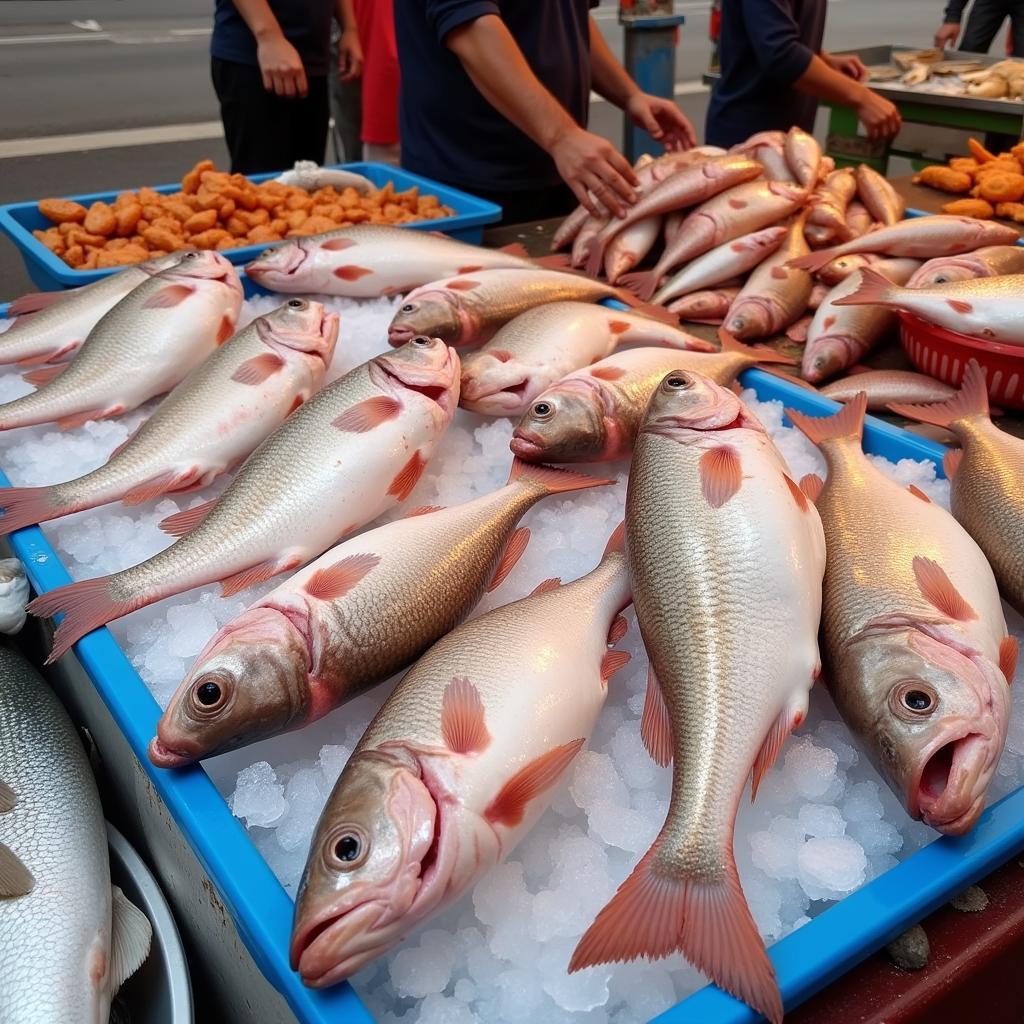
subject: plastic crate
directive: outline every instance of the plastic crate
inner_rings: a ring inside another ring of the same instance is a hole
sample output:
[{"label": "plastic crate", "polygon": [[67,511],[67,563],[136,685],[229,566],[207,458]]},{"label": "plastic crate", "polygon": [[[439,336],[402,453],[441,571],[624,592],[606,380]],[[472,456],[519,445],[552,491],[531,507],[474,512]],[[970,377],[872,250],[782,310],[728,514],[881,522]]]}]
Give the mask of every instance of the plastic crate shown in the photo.
[{"label": "plastic crate", "polygon": [[[422,193],[436,195],[441,203],[456,210],[453,216],[403,225],[412,230],[441,231],[461,241],[477,244],[482,241],[484,226],[500,220],[501,207],[463,192],[389,165],[373,163],[353,163],[342,165],[330,165],[364,175],[379,187],[391,180],[399,192],[417,185]],[[36,202],[23,202],[0,206],[0,228],[9,236],[20,251],[30,278],[42,291],[69,288],[91,283],[120,269],[74,270],[32,236],[32,231],[52,227],[51,223],[39,213]],[[250,261],[267,248],[267,243],[227,250],[223,253],[233,264],[240,265]],[[86,206],[96,201],[112,203],[121,190],[65,197]],[[172,193],[180,190],[180,183],[154,186],[157,192]],[[254,183],[273,179],[279,172],[249,176]]]}]

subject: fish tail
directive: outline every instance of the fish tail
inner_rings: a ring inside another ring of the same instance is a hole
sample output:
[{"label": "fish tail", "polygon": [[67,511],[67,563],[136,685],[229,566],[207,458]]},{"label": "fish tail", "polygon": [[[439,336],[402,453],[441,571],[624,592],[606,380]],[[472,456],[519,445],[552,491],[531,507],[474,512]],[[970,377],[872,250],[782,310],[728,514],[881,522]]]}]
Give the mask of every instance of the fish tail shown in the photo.
[{"label": "fish tail", "polygon": [[636,296],[644,302],[648,302],[656,291],[660,275],[657,268],[651,270],[635,272],[623,275],[619,282],[624,289]]},{"label": "fish tail", "polygon": [[759,363],[771,363],[789,365],[798,365],[795,359],[765,345],[747,345],[741,342],[732,334],[724,328],[720,328],[718,332],[721,343],[721,352],[731,351],[742,353],[754,359]]},{"label": "fish tail", "polygon": [[0,491],[0,507],[3,511],[0,515],[0,533],[8,534],[27,526],[51,520],[73,510],[60,508],[52,500],[53,487],[10,487]]},{"label": "fish tail", "polygon": [[786,267],[801,269],[815,273],[839,255],[837,246],[818,250],[790,260],[786,263]]},{"label": "fish tail", "polygon": [[568,254],[555,252],[550,254],[534,257],[532,257],[532,262],[544,268],[566,270],[570,265],[570,258]]},{"label": "fish tail", "polygon": [[598,277],[602,267],[607,241],[602,237],[603,231],[594,235],[587,241],[585,249],[586,258],[585,269],[586,274],[594,278]]},{"label": "fish tail", "polygon": [[665,871],[656,859],[664,839],[661,835],[580,940],[568,967],[569,973],[600,963],[631,961],[641,957],[658,960],[678,951],[722,988],[765,1015],[774,1024],[781,1022],[784,1013],[774,970],[742,892],[731,848],[726,854],[722,878],[704,882]]},{"label": "fish tail", "polygon": [[888,406],[890,410],[907,418],[944,427],[948,427],[958,420],[977,415],[989,416],[989,405],[984,373],[976,359],[971,359],[968,363],[960,389],[954,396],[940,403],[924,405],[893,403]]},{"label": "fish tail", "polygon": [[842,439],[851,439],[860,442],[862,436],[867,403],[866,393],[862,391],[830,417],[813,417],[786,408],[786,413],[793,424],[813,443],[820,446],[823,442]]},{"label": "fish tail", "polygon": [[860,267],[861,283],[854,291],[847,295],[833,300],[833,304],[837,306],[854,305],[868,305],[876,303],[888,304],[893,296],[894,284],[880,272],[868,266]]},{"label": "fish tail", "polygon": [[515,457],[509,474],[508,483],[523,480],[540,488],[547,494],[570,492],[614,483],[614,480],[607,478],[595,478],[580,472],[558,468],[542,464],[532,464]]},{"label": "fish tail", "polygon": [[625,552],[625,521],[623,520],[617,526],[610,536],[603,554],[607,555],[612,552]]},{"label": "fish tail", "polygon": [[679,317],[663,306],[642,300],[628,291],[621,291],[617,297],[627,305],[631,307],[631,312],[678,329],[679,323]]}]

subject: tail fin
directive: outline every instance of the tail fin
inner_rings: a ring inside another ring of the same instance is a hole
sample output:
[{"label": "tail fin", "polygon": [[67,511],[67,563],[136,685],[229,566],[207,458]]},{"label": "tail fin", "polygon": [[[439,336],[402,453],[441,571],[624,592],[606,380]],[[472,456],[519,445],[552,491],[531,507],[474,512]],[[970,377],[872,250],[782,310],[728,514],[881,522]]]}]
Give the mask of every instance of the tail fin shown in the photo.
[{"label": "tail fin", "polygon": [[508,479],[508,483],[523,479],[541,488],[548,494],[569,492],[615,483],[611,478],[597,478],[571,470],[563,469],[541,464],[526,463],[515,456]]},{"label": "tail fin", "polygon": [[833,304],[837,306],[854,305],[867,305],[875,303],[887,303],[891,301],[894,284],[880,272],[868,266],[863,266],[859,271],[861,278],[861,285],[848,295],[832,300]]},{"label": "tail fin", "polygon": [[731,848],[727,851],[724,877],[716,881],[697,881],[666,872],[657,862],[656,855],[664,839],[660,836],[583,936],[569,964],[570,973],[595,964],[633,960],[642,956],[657,960],[678,951],[721,987],[778,1024],[784,1015],[774,970],[742,892]]},{"label": "tail fin", "polygon": [[679,328],[679,317],[663,306],[643,301],[628,291],[620,291],[618,297],[621,301],[630,307],[632,312],[664,324]]},{"label": "tail fin", "polygon": [[550,269],[566,269],[570,267],[570,258],[568,254],[564,253],[553,253],[532,258],[532,262],[542,267]]},{"label": "tail fin", "polygon": [[529,259],[530,257],[524,245],[520,242],[513,242],[500,247],[498,251],[508,254],[524,258]]},{"label": "tail fin", "polygon": [[36,369],[22,375],[22,379],[26,382],[38,388],[48,384],[63,372],[69,364],[63,363],[56,363],[42,366]]},{"label": "tail fin", "polygon": [[0,533],[8,534],[27,526],[48,521],[73,510],[55,507],[51,500],[52,487],[12,487],[0,490],[0,507],[3,511],[0,517]]},{"label": "tail fin", "polygon": [[9,305],[6,316],[16,318],[46,309],[79,290],[78,288],[58,291],[27,293],[13,300]]},{"label": "tail fin", "polygon": [[610,536],[603,554],[607,555],[612,552],[625,552],[625,522],[623,519],[618,525]]},{"label": "tail fin", "polygon": [[600,275],[603,264],[606,247],[610,238],[603,238],[604,229],[594,235],[587,241],[586,248],[587,259],[585,265],[585,273],[591,277],[596,278]]},{"label": "tail fin", "polygon": [[889,405],[890,410],[907,418],[947,428],[960,419],[975,415],[989,416],[989,406],[985,375],[976,359],[971,359],[968,363],[960,389],[955,395],[943,402],[929,405],[919,405],[894,403]]},{"label": "tail fin", "polygon": [[649,301],[656,291],[660,277],[659,273],[655,269],[644,271],[635,272],[623,275],[619,282],[620,286],[632,293],[645,302]]},{"label": "tail fin", "polygon": [[71,648],[71,646],[87,634],[113,620],[127,614],[146,603],[144,599],[137,601],[115,601],[109,594],[110,576],[76,582],[56,589],[41,595],[29,604],[28,611],[38,617],[52,617],[60,613],[63,617],[54,635],[52,651],[45,663],[52,664]]},{"label": "tail fin", "polygon": [[841,254],[838,247],[829,247],[789,260],[785,266],[804,270],[815,273]]},{"label": "tail fin", "polygon": [[797,360],[765,345],[759,344],[749,346],[741,342],[733,335],[721,327],[718,332],[721,343],[721,352],[731,351],[741,353],[755,360],[759,363],[773,363],[796,366]]},{"label": "tail fin", "polygon": [[853,439],[859,442],[862,436],[867,403],[867,396],[865,392],[858,392],[856,396],[830,417],[812,417],[787,408],[786,413],[792,422],[812,443],[819,445],[826,441],[847,438]]}]

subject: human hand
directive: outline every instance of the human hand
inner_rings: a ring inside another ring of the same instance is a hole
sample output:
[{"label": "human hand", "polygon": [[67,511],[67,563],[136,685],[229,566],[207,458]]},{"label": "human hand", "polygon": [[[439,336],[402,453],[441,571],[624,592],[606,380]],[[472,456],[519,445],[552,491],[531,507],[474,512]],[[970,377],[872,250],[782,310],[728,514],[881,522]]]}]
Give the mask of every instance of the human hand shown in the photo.
[{"label": "human hand", "polygon": [[257,57],[265,89],[279,96],[293,98],[305,98],[308,92],[308,85],[305,70],[296,48],[279,32],[258,40]]},{"label": "human hand", "polygon": [[627,101],[625,110],[635,125],[645,130],[656,140],[662,143],[667,150],[687,149],[696,145],[696,137],[692,124],[673,101],[641,92],[637,92]]},{"label": "human hand", "polygon": [[627,204],[636,202],[634,187],[639,182],[631,166],[610,142],[574,124],[556,138],[549,148],[559,174],[569,186],[581,204],[596,216],[602,215],[599,203],[617,216],[625,216]]},{"label": "human hand", "polygon": [[866,81],[869,73],[866,67],[857,55],[838,55],[828,54],[826,60],[833,69],[858,82]]},{"label": "human hand", "polygon": [[894,104],[873,91],[865,89],[863,98],[854,108],[858,118],[866,129],[869,137],[873,139],[893,137],[899,131],[902,121],[900,114]]},{"label": "human hand", "polygon": [[339,62],[339,76],[342,81],[347,82],[355,80],[363,73],[364,57],[358,32],[353,29],[343,31],[340,37],[338,46]]},{"label": "human hand", "polygon": [[942,24],[935,34],[933,42],[935,47],[940,48],[944,48],[948,46],[954,46],[960,34],[961,26],[959,23],[951,22],[947,22]]}]

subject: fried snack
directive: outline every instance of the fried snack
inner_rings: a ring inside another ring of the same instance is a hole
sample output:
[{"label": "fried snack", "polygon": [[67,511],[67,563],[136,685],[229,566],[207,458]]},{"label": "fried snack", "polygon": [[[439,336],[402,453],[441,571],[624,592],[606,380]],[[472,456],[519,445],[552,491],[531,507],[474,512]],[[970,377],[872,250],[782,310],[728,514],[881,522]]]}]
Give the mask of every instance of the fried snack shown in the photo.
[{"label": "fried snack", "polygon": [[981,142],[972,137],[968,139],[968,149],[979,164],[982,164],[995,159],[995,155],[988,151]]},{"label": "fried snack", "polygon": [[988,202],[982,199],[964,198],[947,203],[942,206],[942,212],[947,214],[970,217],[981,219],[990,219],[994,214],[993,206]]},{"label": "fried snack", "polygon": [[987,175],[998,171],[1014,173],[1018,174],[1024,172],[1021,163],[1011,156],[1007,154],[1001,154],[994,160],[981,165],[975,173],[975,179],[978,180]]},{"label": "fried snack", "polygon": [[44,199],[38,203],[38,211],[54,224],[71,223],[82,223],[85,219],[87,212],[86,208],[77,202],[57,199]]},{"label": "fried snack", "polygon": [[973,181],[971,175],[945,166],[936,165],[925,168],[913,177],[914,184],[921,184],[956,194],[961,194],[970,191]]},{"label": "fried snack", "polygon": [[1017,173],[992,173],[981,178],[973,191],[979,198],[993,202],[1015,202],[1024,198],[1024,175]]},{"label": "fried snack", "polygon": [[97,201],[90,206],[84,221],[84,228],[93,235],[107,236],[113,234],[117,226],[117,218],[112,208],[106,203]]},{"label": "fried snack", "polygon": [[998,217],[1009,219],[1019,223],[1024,223],[1024,203],[1018,202],[1004,202],[998,203],[995,207],[995,215]]},{"label": "fried snack", "polygon": [[973,176],[976,174],[980,166],[977,160],[971,157],[956,157],[949,160],[948,165],[950,169]]}]

